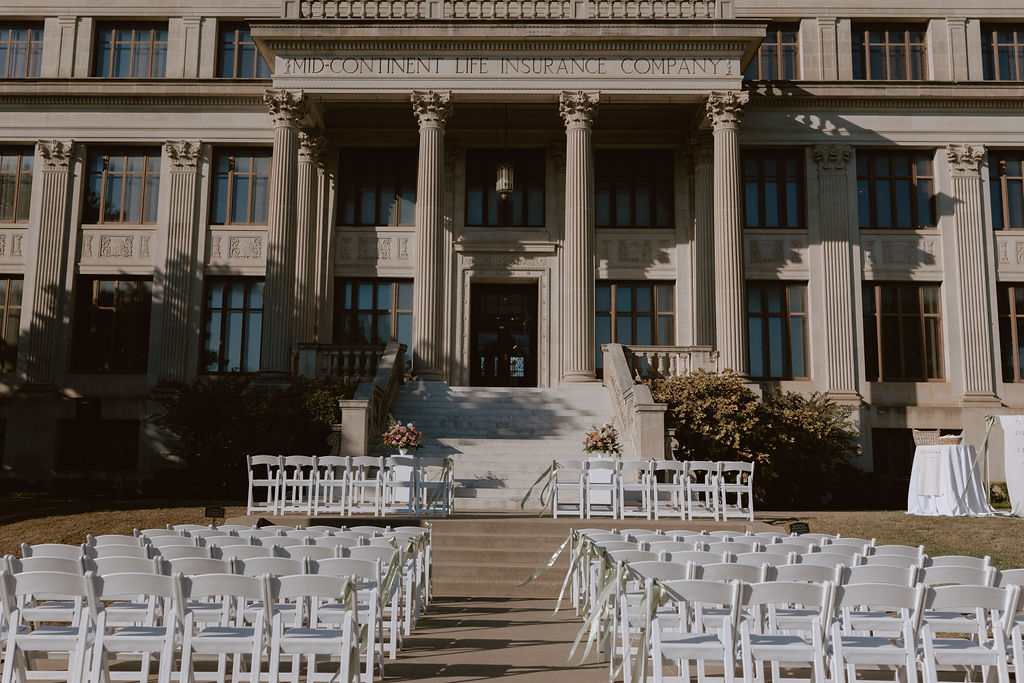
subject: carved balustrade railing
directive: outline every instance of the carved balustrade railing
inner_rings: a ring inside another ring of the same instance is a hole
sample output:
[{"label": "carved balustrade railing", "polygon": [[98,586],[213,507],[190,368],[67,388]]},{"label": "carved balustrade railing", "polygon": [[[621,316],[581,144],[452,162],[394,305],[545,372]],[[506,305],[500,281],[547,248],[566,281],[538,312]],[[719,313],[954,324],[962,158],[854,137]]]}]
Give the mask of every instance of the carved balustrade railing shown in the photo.
[{"label": "carved balustrade railing", "polygon": [[283,17],[294,19],[584,19],[717,19],[734,17],[733,0],[283,0]]},{"label": "carved balustrade railing", "polygon": [[399,386],[404,381],[406,346],[395,341],[387,344],[379,358],[372,381],[360,382],[352,399],[339,401],[342,412],[342,429],[338,442],[340,455],[353,456],[368,455],[372,444],[383,433]]},{"label": "carved balustrade railing", "polygon": [[363,345],[307,344],[298,344],[296,359],[295,375],[322,380],[353,380],[357,382],[367,380],[374,377],[384,348],[382,345]]},{"label": "carved balustrade railing", "polygon": [[652,378],[678,376],[700,369],[719,371],[718,352],[709,346],[655,346],[629,345],[623,347],[632,376],[638,378]]},{"label": "carved balustrade railing", "polygon": [[666,404],[656,403],[648,386],[635,383],[633,373],[627,360],[626,347],[618,344],[606,344],[602,346],[603,360],[603,380],[610,393],[619,430],[632,444],[634,457],[641,459],[666,459],[665,418]]}]

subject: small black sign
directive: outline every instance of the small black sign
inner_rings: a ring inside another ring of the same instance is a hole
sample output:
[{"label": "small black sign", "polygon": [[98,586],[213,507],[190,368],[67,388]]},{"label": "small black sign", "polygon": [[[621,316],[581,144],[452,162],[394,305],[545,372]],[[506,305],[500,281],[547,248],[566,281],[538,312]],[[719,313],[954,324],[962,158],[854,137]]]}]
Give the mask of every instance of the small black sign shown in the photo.
[{"label": "small black sign", "polygon": [[809,524],[804,522],[794,522],[789,525],[789,530],[791,534],[795,534],[800,535],[808,533],[810,532]]},{"label": "small black sign", "polygon": [[206,506],[205,509],[205,517],[210,518],[217,518],[217,519],[225,517],[225,508],[220,506]]}]

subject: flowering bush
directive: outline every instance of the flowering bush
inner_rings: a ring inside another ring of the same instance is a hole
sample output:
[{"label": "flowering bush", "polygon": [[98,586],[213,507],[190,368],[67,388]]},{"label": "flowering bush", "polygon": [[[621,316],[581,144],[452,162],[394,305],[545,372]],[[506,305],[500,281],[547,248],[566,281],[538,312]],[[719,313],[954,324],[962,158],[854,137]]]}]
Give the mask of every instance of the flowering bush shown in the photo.
[{"label": "flowering bush", "polygon": [[619,441],[619,434],[613,425],[607,423],[600,426],[592,426],[591,430],[586,433],[583,441],[584,451],[588,453],[601,453],[617,457],[621,457],[622,453],[622,447]]},{"label": "flowering bush", "polygon": [[393,422],[383,434],[383,442],[384,446],[398,449],[417,450],[423,447],[423,433],[415,428],[411,422],[404,426],[398,422]]}]

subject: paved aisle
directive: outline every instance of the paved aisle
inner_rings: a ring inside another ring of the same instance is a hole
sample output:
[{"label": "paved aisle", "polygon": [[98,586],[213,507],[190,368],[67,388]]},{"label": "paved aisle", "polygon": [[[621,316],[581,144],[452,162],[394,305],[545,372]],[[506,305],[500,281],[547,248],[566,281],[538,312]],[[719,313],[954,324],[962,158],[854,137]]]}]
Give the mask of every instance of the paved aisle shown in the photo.
[{"label": "paved aisle", "polygon": [[386,661],[384,682],[430,680],[441,683],[479,681],[501,678],[523,683],[604,683],[608,680],[607,668],[592,651],[586,666],[575,666],[567,661],[567,656],[581,623],[565,600],[559,614],[552,617],[554,599],[482,598],[436,598],[411,636],[407,638],[397,660]]}]

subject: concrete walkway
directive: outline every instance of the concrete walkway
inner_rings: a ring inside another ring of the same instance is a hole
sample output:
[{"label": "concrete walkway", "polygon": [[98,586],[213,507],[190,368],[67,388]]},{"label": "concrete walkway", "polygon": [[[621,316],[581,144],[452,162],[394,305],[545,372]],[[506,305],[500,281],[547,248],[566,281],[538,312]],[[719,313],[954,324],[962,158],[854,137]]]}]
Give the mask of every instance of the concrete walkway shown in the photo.
[{"label": "concrete walkway", "polygon": [[447,683],[501,679],[524,683],[605,683],[608,679],[608,667],[592,652],[586,665],[577,666],[566,660],[572,643],[582,623],[566,600],[557,615],[552,616],[554,599],[482,598],[437,598],[431,604],[429,612],[422,617],[412,635],[406,639],[396,661],[386,661],[384,682],[428,680]]}]

